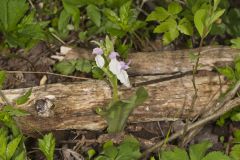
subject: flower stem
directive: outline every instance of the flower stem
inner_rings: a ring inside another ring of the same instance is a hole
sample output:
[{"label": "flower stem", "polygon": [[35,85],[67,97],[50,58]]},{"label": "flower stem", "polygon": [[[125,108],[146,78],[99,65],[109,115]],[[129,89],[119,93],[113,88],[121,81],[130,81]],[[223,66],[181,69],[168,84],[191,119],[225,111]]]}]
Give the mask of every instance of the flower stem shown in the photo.
[{"label": "flower stem", "polygon": [[106,68],[102,68],[103,71],[108,77],[113,90],[112,92],[113,96],[112,94],[113,100],[113,102],[117,102],[119,100],[118,93],[118,83],[116,82],[118,82],[116,77],[110,73],[108,69]]}]

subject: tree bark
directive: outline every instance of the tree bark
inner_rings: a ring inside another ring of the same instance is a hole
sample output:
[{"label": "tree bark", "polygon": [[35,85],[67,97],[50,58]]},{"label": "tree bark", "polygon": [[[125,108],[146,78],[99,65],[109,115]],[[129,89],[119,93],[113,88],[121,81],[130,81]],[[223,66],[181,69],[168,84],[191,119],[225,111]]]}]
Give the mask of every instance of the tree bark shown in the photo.
[{"label": "tree bark", "polygon": [[[122,98],[127,98],[132,95],[138,86],[144,86],[149,94],[149,98],[143,105],[136,108],[130,117],[128,122],[143,122],[172,120],[188,118],[192,118],[209,109],[207,104],[217,98],[221,92],[226,91],[227,87],[224,77],[220,76],[214,71],[216,66],[220,66],[232,63],[235,57],[239,55],[239,50],[219,46],[215,47],[204,47],[201,54],[199,71],[196,77],[196,83],[198,90],[198,96],[195,107],[191,109],[192,96],[194,95],[194,91],[192,83],[192,69],[194,62],[189,58],[189,54],[197,50],[187,50],[143,53],[133,53],[128,56],[132,62],[129,71],[133,87],[129,89],[121,87],[120,92]],[[20,126],[26,132],[73,129],[100,130],[106,128],[106,121],[94,112],[97,107],[106,106],[111,98],[111,89],[107,82],[99,80],[87,80],[69,84],[50,84],[43,86],[38,86],[34,87],[29,101],[25,105],[15,106],[29,112],[32,115],[24,117],[16,118]],[[29,89],[25,89],[18,89],[4,90],[3,92],[10,102],[12,102]],[[50,101],[54,106],[49,109],[45,113],[44,109],[39,108],[40,102]]]}]

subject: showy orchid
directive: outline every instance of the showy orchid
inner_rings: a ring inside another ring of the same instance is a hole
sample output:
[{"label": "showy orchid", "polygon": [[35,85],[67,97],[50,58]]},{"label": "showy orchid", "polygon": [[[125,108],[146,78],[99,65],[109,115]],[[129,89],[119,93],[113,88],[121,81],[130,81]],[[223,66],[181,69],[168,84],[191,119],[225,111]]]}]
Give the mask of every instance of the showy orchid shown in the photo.
[{"label": "showy orchid", "polygon": [[94,48],[92,54],[95,54],[96,55],[95,59],[96,63],[99,68],[103,68],[104,64],[105,66],[105,61],[103,57],[102,58],[103,50],[100,48]]}]

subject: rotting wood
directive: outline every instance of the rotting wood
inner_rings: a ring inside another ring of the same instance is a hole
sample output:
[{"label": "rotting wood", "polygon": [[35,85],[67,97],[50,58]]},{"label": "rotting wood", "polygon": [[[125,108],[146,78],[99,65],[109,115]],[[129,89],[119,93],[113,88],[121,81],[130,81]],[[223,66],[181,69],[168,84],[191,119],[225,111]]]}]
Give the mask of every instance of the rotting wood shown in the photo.
[{"label": "rotting wood", "polygon": [[[220,88],[219,76],[213,72],[214,66],[224,63],[231,63],[235,57],[239,54],[238,50],[222,47],[207,47],[203,49],[202,56],[200,60],[201,67],[200,68],[201,72],[197,75],[196,80],[199,96],[197,100],[196,105],[192,113],[189,113],[190,104],[194,93],[192,82],[191,70],[194,62],[190,62],[189,53],[195,51],[184,50],[171,52],[157,53],[153,52],[149,53],[132,53],[129,57],[132,61],[130,73],[133,75],[144,75],[131,77],[131,82],[137,86],[142,85],[149,91],[149,98],[144,104],[135,109],[128,122],[143,122],[167,120],[174,120],[188,116],[194,117],[207,108],[205,108],[215,95],[220,93]],[[108,103],[111,98],[111,90],[109,86],[106,82],[98,80],[88,80],[70,84],[52,84],[44,86],[38,86],[33,88],[32,95],[28,103],[18,107],[28,111],[32,115],[17,119],[24,132],[71,129],[77,129],[100,130],[106,127],[105,121],[99,116],[95,114],[94,109]],[[55,99],[51,100],[54,104],[53,111],[54,115],[47,117],[40,117],[35,108],[35,104],[37,100],[45,98],[47,96],[55,97]],[[3,91],[10,101],[12,101],[23,93],[28,89],[13,89]],[[120,92],[123,98],[133,94],[136,88],[134,87],[130,89],[122,88]],[[222,91],[226,90],[227,86],[223,84]],[[224,82],[223,76],[220,79]]]}]

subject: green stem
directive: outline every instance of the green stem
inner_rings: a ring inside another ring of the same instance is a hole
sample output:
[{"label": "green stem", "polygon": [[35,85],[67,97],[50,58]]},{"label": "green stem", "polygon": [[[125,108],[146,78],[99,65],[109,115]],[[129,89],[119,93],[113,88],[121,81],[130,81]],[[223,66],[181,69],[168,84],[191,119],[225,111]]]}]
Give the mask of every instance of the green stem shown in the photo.
[{"label": "green stem", "polygon": [[108,77],[113,90],[112,92],[113,96],[112,94],[113,100],[113,102],[117,102],[119,100],[118,93],[118,83],[116,82],[118,82],[116,77],[109,72],[108,69],[104,68],[102,68],[103,71]]}]

